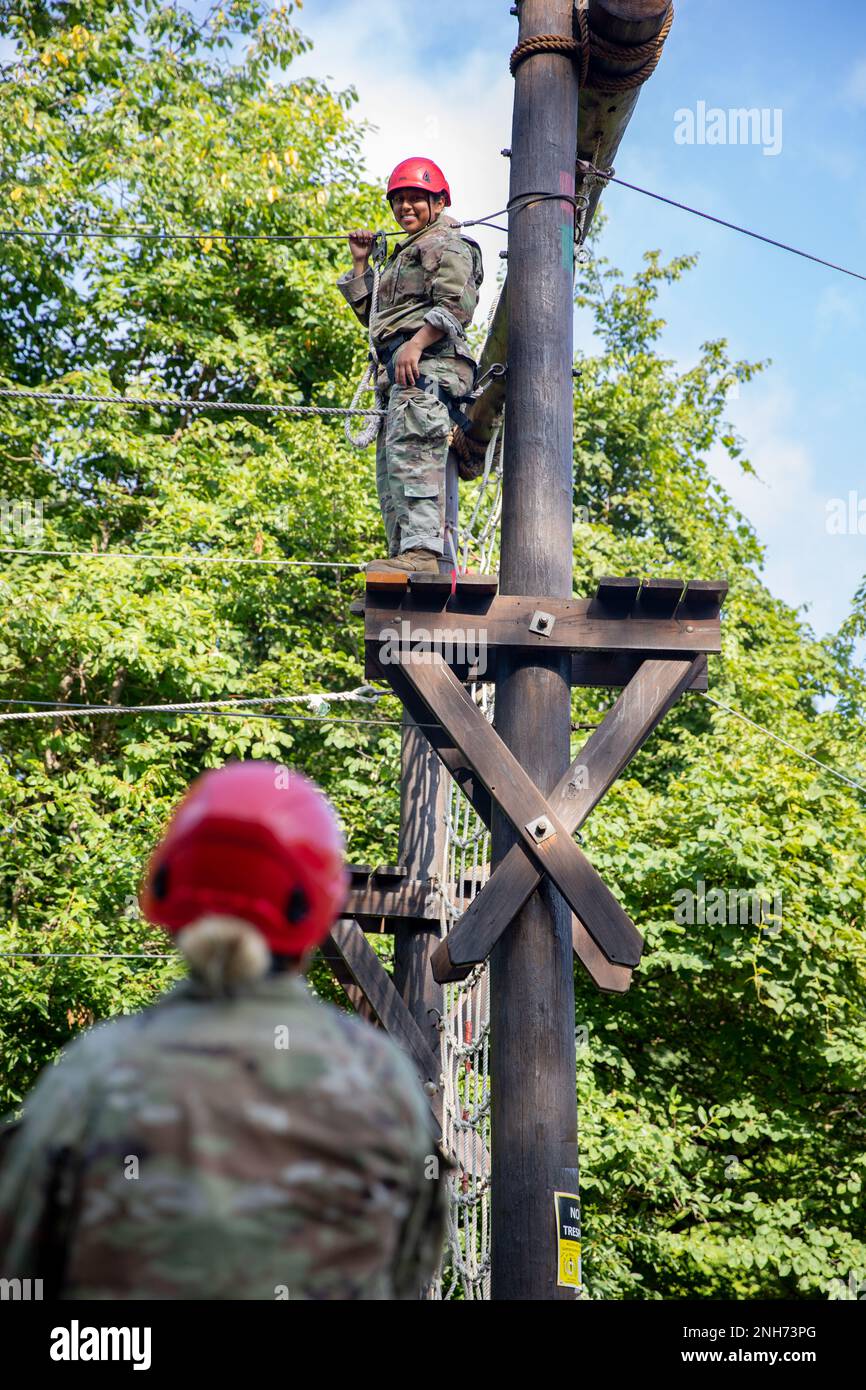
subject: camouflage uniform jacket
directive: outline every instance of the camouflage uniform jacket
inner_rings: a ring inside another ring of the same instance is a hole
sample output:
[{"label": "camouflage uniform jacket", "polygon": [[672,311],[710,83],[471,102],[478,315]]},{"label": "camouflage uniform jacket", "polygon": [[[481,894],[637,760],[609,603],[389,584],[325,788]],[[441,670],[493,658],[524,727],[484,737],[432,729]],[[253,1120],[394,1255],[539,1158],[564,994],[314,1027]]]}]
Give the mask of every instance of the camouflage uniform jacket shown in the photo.
[{"label": "camouflage uniform jacket", "polygon": [[[461,234],[453,218],[440,214],[435,222],[396,244],[381,271],[377,311],[372,327],[374,345],[379,352],[394,335],[409,333],[410,337],[426,322],[445,331],[447,337],[431,349],[475,360],[464,335],[478,303],[478,292],[483,280],[482,255],[478,244]],[[338,287],[363,325],[369,326],[373,283],[373,270],[369,267],[362,277],[349,270],[338,278]]]},{"label": "camouflage uniform jacket", "polygon": [[22,1124],[5,1149],[0,1177],[0,1278],[43,1278],[45,1297],[80,1299],[413,1299],[436,1272],[442,1249],[447,1185],[432,1134],[432,1118],[412,1066],[386,1035],[314,998],[301,977],[279,974],[246,986],[230,1000],[208,998],[187,980],[140,1014],[102,1023],[67,1046],[58,1063],[45,1069],[27,1102]]}]

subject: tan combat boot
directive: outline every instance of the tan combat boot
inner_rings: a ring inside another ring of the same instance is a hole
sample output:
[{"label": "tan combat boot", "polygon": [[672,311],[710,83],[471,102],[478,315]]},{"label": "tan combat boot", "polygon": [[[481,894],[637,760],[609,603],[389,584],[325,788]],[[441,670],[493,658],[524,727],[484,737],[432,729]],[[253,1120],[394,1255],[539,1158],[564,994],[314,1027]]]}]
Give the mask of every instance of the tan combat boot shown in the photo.
[{"label": "tan combat boot", "polygon": [[429,573],[438,574],[440,557],[432,551],[422,548],[413,548],[403,552],[397,557],[374,561],[366,566],[366,574]]}]

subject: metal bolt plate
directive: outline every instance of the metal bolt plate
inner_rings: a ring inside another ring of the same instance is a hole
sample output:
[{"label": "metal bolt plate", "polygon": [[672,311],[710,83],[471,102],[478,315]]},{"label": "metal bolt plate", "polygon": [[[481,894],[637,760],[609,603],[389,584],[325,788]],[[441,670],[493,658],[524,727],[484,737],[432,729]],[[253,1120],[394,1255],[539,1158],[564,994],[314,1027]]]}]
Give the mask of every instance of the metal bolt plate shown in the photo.
[{"label": "metal bolt plate", "polygon": [[555,834],[555,831],[549,818],[543,815],[529,822],[526,823],[525,827],[529,832],[537,843],[541,843]]},{"label": "metal bolt plate", "polygon": [[556,620],[554,616],[542,610],[537,610],[533,615],[529,625],[529,630],[539,635],[549,636],[553,629]]}]

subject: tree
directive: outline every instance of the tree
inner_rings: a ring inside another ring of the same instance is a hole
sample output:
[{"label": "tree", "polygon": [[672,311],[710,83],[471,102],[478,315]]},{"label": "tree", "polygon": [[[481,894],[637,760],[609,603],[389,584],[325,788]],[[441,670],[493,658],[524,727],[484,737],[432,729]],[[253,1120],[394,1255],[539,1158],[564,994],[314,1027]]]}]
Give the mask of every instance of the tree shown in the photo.
[{"label": "tree", "polygon": [[[594,814],[584,831],[588,853],[646,934],[647,954],[630,993],[619,1001],[597,994],[582,975],[577,979],[578,1081],[588,1283],[596,1297],[842,1297],[866,1281],[866,1238],[861,1191],[866,1170],[862,1146],[866,934],[864,928],[866,797],[698,694],[685,697]],[[718,443],[749,469],[742,442],[723,421],[726,390],[753,377],[757,366],[728,360],[724,339],[706,343],[694,368],[681,374],[658,354],[663,321],[655,315],[660,291],[679,280],[693,262],[685,256],[666,267],[651,252],[630,286],[602,261],[586,269],[576,303],[593,314],[601,350],[584,361],[576,401],[576,590],[587,593],[593,574],[622,573],[728,578],[721,661],[711,661],[711,696],[864,785],[863,680],[853,661],[853,629],[834,642],[817,642],[799,614],[774,599],[760,581],[761,548],[712,477],[705,456]],[[583,716],[603,703],[594,692],[577,702]],[[690,897],[695,910],[684,923],[675,905]]]},{"label": "tree", "polygon": [[[668,717],[583,830],[588,853],[645,933],[648,950],[629,996],[599,996],[579,974],[576,1011],[586,1278],[593,1297],[819,1297],[866,1276],[863,1206],[864,796],[695,693]],[[332,285],[346,258],[341,241],[220,240],[215,234],[330,234],[384,217],[379,188],[358,179],[360,127],[350,114],[354,96],[289,74],[304,45],[288,3],[275,11],[241,0],[198,22],[180,8],[144,0],[68,5],[29,3],[0,9],[20,48],[0,91],[0,164],[9,224],[52,232],[51,238],[0,238],[0,385],[257,403],[346,405],[363,362],[365,342]],[[364,679],[360,627],[346,611],[359,582],[350,571],[267,566],[268,559],[362,562],[381,548],[371,458],[351,451],[332,419],[38,403],[0,399],[0,471],[4,555],[1,713],[53,702],[135,705],[352,689]],[[398,832],[398,728],[328,721],[303,706],[271,715],[143,714],[0,723],[0,795],[3,799],[0,952],[142,952],[131,958],[0,959],[1,1108],[15,1107],[40,1068],[81,1025],[147,1003],[179,970],[166,944],[139,919],[134,894],[147,855],[178,795],[197,772],[232,757],[271,757],[309,770],[337,801],[355,860],[391,862]],[[660,294],[676,293],[690,257],[664,267],[653,253],[630,284],[600,259],[583,271],[576,304],[596,318],[598,352],[582,358],[575,393],[575,569],[578,594],[607,572],[729,578],[722,661],[713,661],[711,695],[852,778],[864,782],[864,677],[854,658],[863,627],[863,594],[837,641],[817,642],[800,615],[767,593],[756,536],[714,481],[705,460],[718,443],[748,468],[744,445],[724,422],[727,389],[756,375],[756,365],[730,361],[723,339],[707,343],[693,369],[681,373],[661,355]],[[704,888],[781,898],[781,920],[677,922],[677,901]],[[598,718],[611,693],[575,692],[575,721]],[[330,716],[399,717],[391,696],[374,710],[333,704]],[[138,229],[125,240],[59,234],[121,227]],[[142,228],[195,234],[186,240],[143,235]],[[47,550],[91,552],[94,558],[54,559]]]},{"label": "tree", "polygon": [[[363,217],[381,217],[378,191],[356,180],[360,128],[348,119],[354,92],[333,93],[312,80],[279,83],[268,75],[306,47],[285,6],[273,11],[247,0],[225,6],[202,27],[173,5],[120,3],[18,6],[5,16],[20,49],[0,93],[2,179],[13,224],[53,235],[1,241],[0,368],[4,385],[243,402],[346,404],[362,364],[364,343],[331,282],[349,257],[343,240],[221,240],[214,234],[328,236]],[[348,689],[363,681],[359,632],[346,613],[358,579],[327,564],[361,562],[377,552],[379,523],[370,461],[346,447],[338,419],[62,405],[2,401],[0,495],[6,498],[3,544],[24,553],[5,557],[2,692],[7,701],[138,705]],[[197,772],[233,757],[269,757],[307,767],[333,794],[357,859],[396,838],[398,729],[326,721],[299,704],[267,719],[213,713],[68,719],[0,728],[0,793],[4,801],[3,951],[165,952],[167,948],[140,920],[134,895],[146,856],[182,789]],[[2,960],[3,1104],[16,1105],[40,1065],[84,1022],[146,1002],[177,972],[176,960]],[[200,564],[108,558],[127,554],[204,556]],[[154,229],[122,240],[69,234],[119,228]],[[256,563],[291,557],[320,563],[320,570]],[[370,716],[369,708],[340,704],[331,717]],[[54,559],[41,551],[95,552],[94,558]],[[230,556],[244,564],[208,564],[208,556]],[[244,56],[223,61],[239,41]],[[164,229],[193,237],[165,240]]]}]

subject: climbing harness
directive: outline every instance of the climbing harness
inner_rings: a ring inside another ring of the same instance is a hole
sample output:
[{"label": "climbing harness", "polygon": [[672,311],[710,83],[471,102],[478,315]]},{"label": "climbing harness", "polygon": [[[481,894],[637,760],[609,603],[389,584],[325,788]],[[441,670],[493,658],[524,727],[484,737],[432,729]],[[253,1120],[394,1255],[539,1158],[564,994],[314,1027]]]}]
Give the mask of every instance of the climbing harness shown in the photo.
[{"label": "climbing harness", "polygon": [[[346,439],[356,448],[365,449],[378,435],[385,410],[385,394],[375,389],[374,384],[377,371],[380,366],[385,367],[391,386],[396,383],[394,361],[397,352],[415,333],[405,333],[392,336],[381,351],[377,351],[373,337],[373,323],[377,311],[380,279],[388,248],[385,231],[378,231],[375,236],[372,257],[372,271],[373,279],[368,330],[369,357],[368,362],[351,404],[351,411],[357,414],[361,395],[374,389],[377,410],[367,415],[359,431],[354,434],[348,415],[345,422]],[[446,391],[435,380],[423,375],[419,376],[415,385],[444,404],[453,423],[463,429],[470,428],[469,418],[460,408],[464,403],[474,399],[479,389],[477,364],[471,358],[464,358],[473,366],[473,382],[469,392],[457,397]],[[424,350],[428,357],[440,355],[447,345],[447,339]],[[493,367],[483,379],[497,372]]]},{"label": "climbing harness", "polygon": [[[448,392],[434,379],[420,374],[415,383],[416,387],[437,399],[444,404],[453,423],[465,429],[470,426],[469,418],[459,407],[464,403],[474,398],[477,364],[473,362],[473,385],[469,392],[459,396],[455,396]],[[381,357],[380,362],[385,368],[391,385],[397,384],[394,360],[399,349],[415,335],[407,333],[396,336],[388,345],[387,357]],[[428,355],[438,355],[435,344],[432,349],[426,349]]]}]

